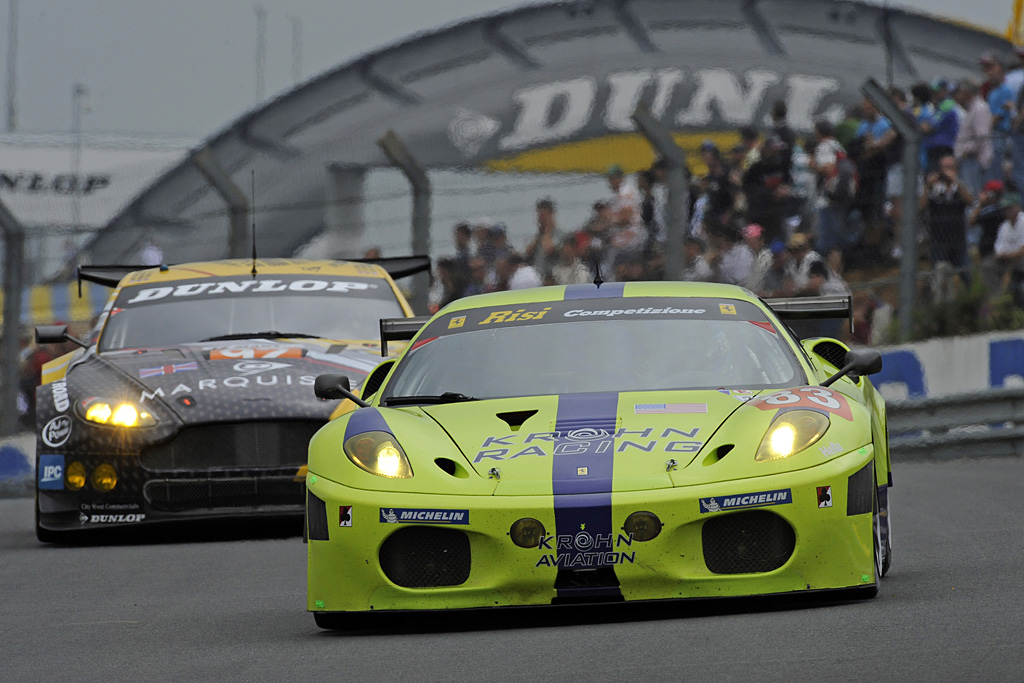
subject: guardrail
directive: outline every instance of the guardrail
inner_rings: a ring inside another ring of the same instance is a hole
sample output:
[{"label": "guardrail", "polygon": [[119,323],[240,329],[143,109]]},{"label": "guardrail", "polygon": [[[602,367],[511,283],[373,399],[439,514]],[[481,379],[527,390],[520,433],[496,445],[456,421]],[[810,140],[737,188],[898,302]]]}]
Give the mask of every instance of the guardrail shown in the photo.
[{"label": "guardrail", "polygon": [[894,458],[898,460],[930,458],[949,459],[967,456],[1003,456],[1024,454],[1024,389],[1013,388],[988,391],[937,398],[888,402],[887,411],[890,445]]}]

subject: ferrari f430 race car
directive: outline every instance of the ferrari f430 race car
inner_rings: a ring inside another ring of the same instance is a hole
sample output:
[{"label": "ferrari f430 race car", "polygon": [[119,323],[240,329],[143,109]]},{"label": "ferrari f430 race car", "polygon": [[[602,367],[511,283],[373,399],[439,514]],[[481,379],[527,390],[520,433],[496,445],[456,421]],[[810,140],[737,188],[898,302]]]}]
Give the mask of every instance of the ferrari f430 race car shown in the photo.
[{"label": "ferrari f430 race car", "polygon": [[[272,259],[194,263],[154,268],[81,267],[79,277],[115,287],[90,342],[44,366],[41,386],[37,390],[37,467],[36,526],[40,541],[58,541],[89,530],[190,518],[302,512],[307,445],[311,435],[343,406],[315,398],[312,387],[316,375],[328,371],[350,373],[358,384],[380,361],[377,333],[380,317],[412,315],[411,309],[384,267],[365,263]],[[37,339],[44,343],[70,340],[65,326],[37,327]],[[405,274],[430,265],[424,258],[421,263],[404,260],[394,265]]]},{"label": "ferrari f430 race car", "polygon": [[[783,300],[767,304],[740,287],[697,283],[605,283],[496,293],[457,300],[426,322],[400,357],[379,365],[362,387],[361,407],[322,427],[311,440],[307,478],[308,608],[324,628],[346,625],[346,613],[388,610],[469,608],[573,602],[712,597],[843,589],[873,595],[890,561],[887,491],[891,483],[884,403],[866,376],[881,369],[881,355],[825,338],[798,340],[782,319],[841,315],[850,311],[848,298]],[[332,374],[317,378],[317,394],[329,398],[353,395],[344,376]],[[409,321],[382,321],[382,339],[411,338]]]}]

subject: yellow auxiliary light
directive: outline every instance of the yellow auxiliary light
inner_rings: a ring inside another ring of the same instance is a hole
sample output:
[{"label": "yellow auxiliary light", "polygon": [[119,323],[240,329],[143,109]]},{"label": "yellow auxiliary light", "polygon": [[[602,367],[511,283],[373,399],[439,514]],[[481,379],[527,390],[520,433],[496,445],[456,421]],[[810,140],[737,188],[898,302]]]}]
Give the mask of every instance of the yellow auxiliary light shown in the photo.
[{"label": "yellow auxiliary light", "polygon": [[653,539],[659,535],[663,525],[659,518],[653,513],[646,511],[638,511],[629,515],[625,521],[623,528],[634,540],[641,541],[648,541]]},{"label": "yellow auxiliary light", "polygon": [[68,489],[77,491],[81,489],[85,486],[87,479],[87,472],[85,466],[79,461],[73,461],[65,467],[65,483]]},{"label": "yellow auxiliary light", "polygon": [[830,424],[829,418],[819,412],[808,410],[794,410],[778,415],[772,423],[760,444],[755,455],[755,460],[763,462],[786,458],[807,448],[817,441],[824,435]]},{"label": "yellow auxiliary light", "polygon": [[537,548],[541,540],[546,534],[545,528],[541,522],[533,518],[522,518],[512,524],[509,534],[513,542],[518,546],[524,548]]},{"label": "yellow auxiliary light", "polygon": [[90,477],[90,481],[94,489],[100,492],[105,493],[111,491],[116,485],[118,480],[117,473],[114,467],[107,463],[103,463],[93,469]]}]

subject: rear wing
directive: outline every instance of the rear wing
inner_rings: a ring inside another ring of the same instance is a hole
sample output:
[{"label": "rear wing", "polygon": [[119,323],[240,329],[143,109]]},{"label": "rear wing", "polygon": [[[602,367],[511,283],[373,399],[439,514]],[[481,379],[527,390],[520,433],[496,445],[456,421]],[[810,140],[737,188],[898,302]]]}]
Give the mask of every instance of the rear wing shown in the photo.
[{"label": "rear wing", "polygon": [[349,262],[374,264],[383,267],[392,279],[400,279],[420,272],[429,271],[431,267],[430,257],[425,255],[413,255],[415,256],[398,257],[355,259],[343,259]]},{"label": "rear wing", "polygon": [[[81,296],[81,282],[86,281],[112,288],[116,287],[125,276],[133,272],[158,267],[164,271],[169,266],[165,265],[90,265],[78,266],[77,273],[79,296]],[[348,262],[365,263],[379,265],[394,279],[400,279],[420,272],[429,271],[431,267],[430,257],[423,255],[366,259],[343,259]]]},{"label": "rear wing", "polygon": [[422,327],[430,320],[430,316],[417,316],[419,317],[404,318],[380,319],[381,356],[388,356],[387,345],[389,341],[406,341],[411,340]]},{"label": "rear wing", "polygon": [[848,318],[851,333],[854,329],[852,302],[852,297],[847,295],[841,296],[816,296],[767,299],[765,303],[783,320],[828,319]]},{"label": "rear wing", "polygon": [[82,265],[77,267],[77,274],[79,297],[81,297],[81,285],[84,280],[112,288],[116,287],[124,277],[133,272],[154,268],[167,269],[166,265],[157,266],[153,265]]}]

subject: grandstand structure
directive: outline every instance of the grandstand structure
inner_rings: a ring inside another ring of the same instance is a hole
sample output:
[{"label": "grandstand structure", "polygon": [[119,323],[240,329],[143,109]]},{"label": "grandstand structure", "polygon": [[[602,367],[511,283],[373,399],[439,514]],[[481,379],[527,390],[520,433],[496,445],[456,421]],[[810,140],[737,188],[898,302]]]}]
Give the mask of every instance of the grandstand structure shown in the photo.
[{"label": "grandstand structure", "polygon": [[[630,172],[650,165],[654,154],[629,117],[641,102],[691,152],[706,138],[728,146],[742,125],[762,126],[772,101],[787,102],[791,127],[806,134],[816,117],[840,117],[844,107],[861,99],[860,86],[870,77],[904,86],[938,76],[954,80],[977,75],[978,54],[1009,52],[1010,44],[1003,36],[937,17],[857,2],[798,0],[588,0],[527,6],[420,34],[324,73],[254,109],[200,143],[170,150],[145,171],[107,185],[106,219],[81,200],[90,228],[76,233],[79,260],[88,263],[133,263],[149,241],[159,244],[167,263],[250,254],[248,239],[238,240],[238,225],[256,220],[260,256],[358,257],[370,246],[383,246],[386,256],[410,253],[410,189],[377,142],[392,130],[432,181],[432,253],[446,253],[454,221],[486,215],[508,224],[511,243],[520,244],[533,229],[533,201],[544,194],[556,197],[562,226],[574,229],[605,190],[600,172],[615,162]],[[23,199],[0,186],[0,196],[19,216]],[[51,251],[48,259],[60,264],[60,251]],[[50,219],[26,223],[52,226]],[[50,239],[47,249],[62,248]]]}]

